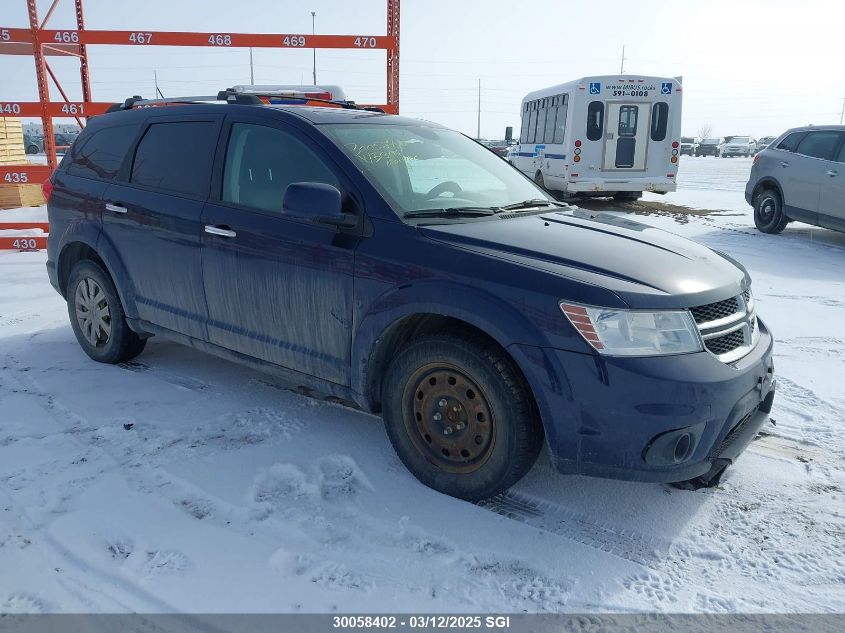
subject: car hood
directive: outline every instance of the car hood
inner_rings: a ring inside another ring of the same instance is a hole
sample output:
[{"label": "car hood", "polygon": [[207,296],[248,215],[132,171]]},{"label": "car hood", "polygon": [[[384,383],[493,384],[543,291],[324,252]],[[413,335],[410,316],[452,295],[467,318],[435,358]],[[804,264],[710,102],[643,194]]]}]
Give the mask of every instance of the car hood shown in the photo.
[{"label": "car hood", "polygon": [[481,221],[421,226],[419,231],[428,238],[573,280],[603,288],[614,293],[629,306],[635,308],[670,308],[691,307],[721,300],[741,293],[750,283],[747,273],[738,262],[694,242],[626,218],[608,214],[596,214],[578,209],[564,211],[505,217]]}]

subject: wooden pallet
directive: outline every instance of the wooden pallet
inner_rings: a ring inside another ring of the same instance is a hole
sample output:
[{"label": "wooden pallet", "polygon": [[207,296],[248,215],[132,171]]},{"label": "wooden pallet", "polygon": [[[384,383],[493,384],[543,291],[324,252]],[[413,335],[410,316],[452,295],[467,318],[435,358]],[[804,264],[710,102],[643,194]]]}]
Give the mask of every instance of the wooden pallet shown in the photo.
[{"label": "wooden pallet", "polygon": [[43,205],[45,201],[40,184],[4,184],[0,186],[0,209],[7,209],[23,207],[31,207]]},{"label": "wooden pallet", "polygon": [[25,152],[23,131],[21,119],[13,117],[2,117],[0,120],[0,165],[5,165],[26,163],[26,156]]}]

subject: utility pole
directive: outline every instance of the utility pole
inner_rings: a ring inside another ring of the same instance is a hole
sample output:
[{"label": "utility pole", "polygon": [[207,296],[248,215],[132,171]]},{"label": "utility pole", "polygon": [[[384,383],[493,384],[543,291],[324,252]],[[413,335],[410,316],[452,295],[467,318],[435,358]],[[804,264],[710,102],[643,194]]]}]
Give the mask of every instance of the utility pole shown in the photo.
[{"label": "utility pole", "polygon": [[254,79],[253,56],[253,49],[251,46],[249,49],[250,71],[250,85],[254,85],[255,83]]},{"label": "utility pole", "polygon": [[481,130],[481,81],[478,77],[478,100],[477,123],[477,139],[481,138],[480,128]]},{"label": "utility pole", "polygon": [[158,97],[163,99],[164,97],[160,89],[159,88],[157,81],[157,70],[154,69],[154,76],[155,90]]},{"label": "utility pole", "polygon": [[[313,56],[313,85],[315,86],[317,85],[316,70],[316,47],[312,48]],[[312,11],[311,13],[312,17],[312,35],[315,35],[315,22],[316,12]]]},{"label": "utility pole", "polygon": [[624,71],[625,65],[625,46],[623,43],[622,52],[621,65],[620,70],[620,74],[624,74],[625,70]]}]

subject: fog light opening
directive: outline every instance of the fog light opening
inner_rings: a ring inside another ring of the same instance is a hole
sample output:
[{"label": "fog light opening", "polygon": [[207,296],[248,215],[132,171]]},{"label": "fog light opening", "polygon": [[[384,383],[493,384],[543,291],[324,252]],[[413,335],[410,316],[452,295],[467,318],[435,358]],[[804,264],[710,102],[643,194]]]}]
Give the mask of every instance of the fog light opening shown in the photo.
[{"label": "fog light opening", "polygon": [[692,435],[689,433],[684,433],[677,439],[674,450],[674,455],[673,455],[675,463],[679,463],[687,459],[690,455],[693,446]]}]

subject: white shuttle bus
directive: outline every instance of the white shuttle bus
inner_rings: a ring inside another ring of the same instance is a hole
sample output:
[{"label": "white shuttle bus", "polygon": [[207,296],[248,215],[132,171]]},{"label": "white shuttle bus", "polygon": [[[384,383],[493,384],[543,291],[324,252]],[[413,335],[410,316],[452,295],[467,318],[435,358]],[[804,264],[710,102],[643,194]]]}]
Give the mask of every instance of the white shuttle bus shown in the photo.
[{"label": "white shuttle bus", "polygon": [[522,101],[522,122],[519,144],[511,154],[511,163],[539,184],[560,197],[585,196],[612,196],[622,199],[638,199],[644,190],[660,193],[675,191],[680,148],[682,89],[679,79],[657,77],[612,75],[587,77],[530,93]]}]

